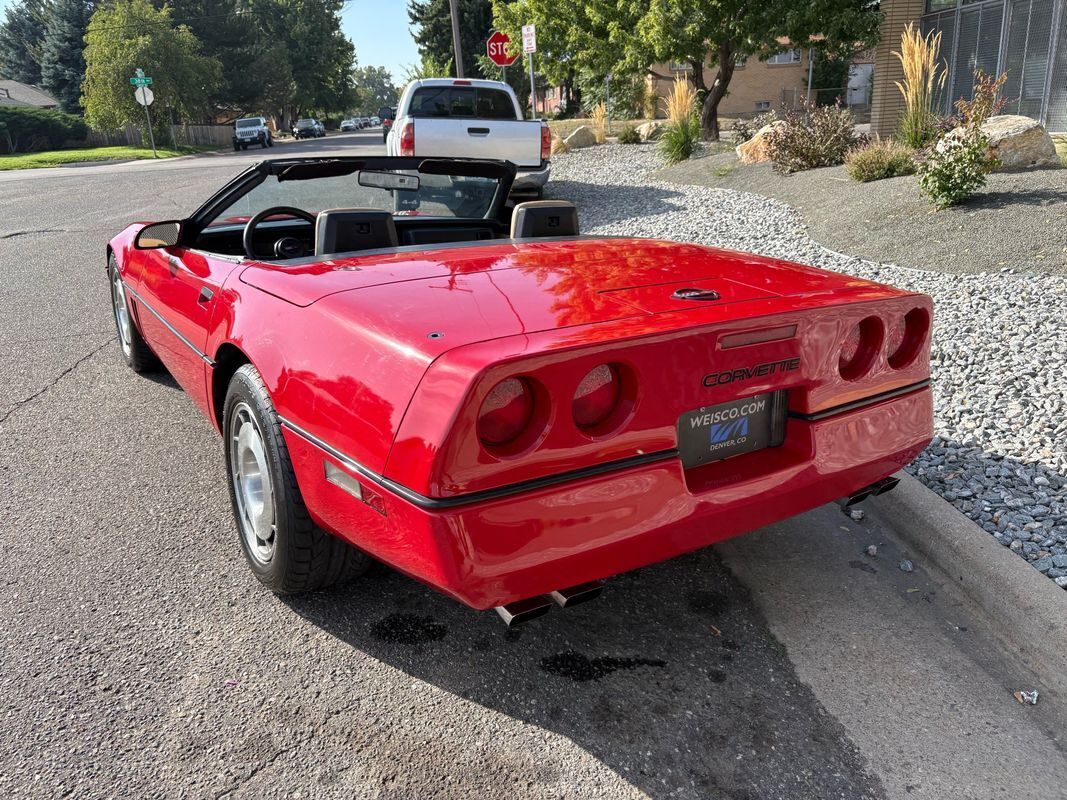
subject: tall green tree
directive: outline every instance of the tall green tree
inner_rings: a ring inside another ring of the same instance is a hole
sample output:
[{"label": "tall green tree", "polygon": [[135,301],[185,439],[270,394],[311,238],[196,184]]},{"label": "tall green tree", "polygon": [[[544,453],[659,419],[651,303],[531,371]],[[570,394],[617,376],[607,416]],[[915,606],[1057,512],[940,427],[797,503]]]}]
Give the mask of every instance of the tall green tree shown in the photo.
[{"label": "tall green tree", "polygon": [[42,47],[49,23],[50,9],[44,0],[20,0],[7,7],[3,21],[0,25],[0,76],[31,85],[41,85],[41,63]]},{"label": "tall green tree", "polygon": [[367,66],[355,70],[353,76],[355,87],[359,94],[360,113],[364,115],[375,115],[381,106],[395,106],[398,99],[398,89],[394,83],[390,72],[383,67]]},{"label": "tall green tree", "polygon": [[41,85],[59,100],[61,108],[68,113],[80,113],[81,85],[85,77],[84,38],[93,10],[92,0],[54,0],[50,22],[41,50]]},{"label": "tall green tree", "polygon": [[[455,63],[449,0],[409,0],[408,14],[414,37],[422,56],[430,56],[434,63]],[[464,71],[467,77],[480,78],[486,77],[477,56],[485,54],[486,42],[493,29],[493,9],[491,0],[456,0]],[[456,73],[454,66],[450,73],[453,77]]]},{"label": "tall green tree", "polygon": [[354,44],[342,33],[340,16],[345,0],[257,0],[251,7],[252,16],[265,41],[277,44],[287,54],[292,80],[292,91],[285,109],[285,117],[306,113],[319,112],[329,113],[344,112],[353,107],[357,99],[353,78],[356,61]]},{"label": "tall green tree", "polygon": [[704,97],[701,112],[701,126],[706,137],[715,139],[719,137],[718,106],[727,93],[738,61],[751,56],[765,57],[792,47],[812,48],[830,56],[853,52],[877,43],[882,16],[872,0],[723,0],[651,0],[637,28],[637,39],[657,61],[687,61],[695,65],[706,62],[717,71]]},{"label": "tall green tree", "polygon": [[165,110],[169,109],[179,120],[194,121],[211,115],[211,97],[221,80],[221,67],[218,61],[202,54],[199,41],[186,25],[173,25],[169,7],[157,9],[146,0],[115,0],[97,8],[90,19],[85,48],[86,73],[81,99],[87,122],[94,128],[103,129],[119,127],[130,121],[145,129],[143,109],[135,102],[129,79],[139,67],[155,80],[151,88],[155,96],[154,115],[159,133],[165,129]]},{"label": "tall green tree", "polygon": [[[792,46],[811,47],[832,57],[876,44],[882,16],[873,0],[648,0],[588,0],[582,3],[561,4],[554,0],[493,0],[495,23],[515,40],[522,24],[537,24],[538,65],[551,82],[560,82],[569,70],[601,78],[610,72],[617,77],[644,75],[653,64],[670,61],[690,63],[696,88],[702,91],[701,124],[706,137],[718,139],[718,107],[729,88],[738,61],[748,57],[767,57]],[[717,71],[709,87],[704,85],[703,67],[706,63]]]}]

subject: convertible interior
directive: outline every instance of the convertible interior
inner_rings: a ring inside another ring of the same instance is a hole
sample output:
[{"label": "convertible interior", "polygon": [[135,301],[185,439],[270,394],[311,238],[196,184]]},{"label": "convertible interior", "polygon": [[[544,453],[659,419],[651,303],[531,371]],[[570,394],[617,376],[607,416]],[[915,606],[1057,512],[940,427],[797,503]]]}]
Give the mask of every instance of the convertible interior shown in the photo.
[{"label": "convertible interior", "polygon": [[483,160],[374,157],[370,158],[330,158],[263,161],[239,176],[184,222],[182,236],[184,245],[223,256],[285,262],[396,248],[417,248],[445,244],[542,237],[575,236],[579,234],[576,208],[568,202],[550,200],[511,204],[508,198],[516,167],[508,162]]}]

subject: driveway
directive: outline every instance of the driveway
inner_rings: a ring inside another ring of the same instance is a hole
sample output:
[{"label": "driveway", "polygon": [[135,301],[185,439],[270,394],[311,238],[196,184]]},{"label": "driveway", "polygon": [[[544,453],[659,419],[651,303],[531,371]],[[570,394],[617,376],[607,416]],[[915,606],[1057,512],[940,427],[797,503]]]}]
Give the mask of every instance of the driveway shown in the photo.
[{"label": "driveway", "polygon": [[[905,555],[879,520],[853,521],[831,506],[740,540],[614,579],[601,600],[508,632],[493,613],[476,614],[381,566],[347,589],[281,601],[262,590],[242,563],[229,511],[219,439],[171,379],[138,377],[121,365],[111,320],[103,256],[105,240],[129,220],[180,217],[260,153],[247,152],[153,164],[105,165],[0,181],[1,335],[7,346],[0,353],[0,660],[0,795],[27,797],[393,797],[1055,798],[1066,784],[1062,707],[1055,697],[1024,708],[1010,694],[1036,680],[1000,652],[960,599],[923,569],[904,574],[895,566]],[[375,132],[276,147],[269,153],[378,152],[381,136]]]}]

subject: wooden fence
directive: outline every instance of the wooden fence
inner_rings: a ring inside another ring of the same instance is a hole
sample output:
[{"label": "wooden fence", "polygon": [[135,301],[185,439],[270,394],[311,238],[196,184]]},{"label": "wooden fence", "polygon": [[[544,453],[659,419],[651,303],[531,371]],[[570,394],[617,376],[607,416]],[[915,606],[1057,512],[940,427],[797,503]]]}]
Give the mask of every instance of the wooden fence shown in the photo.
[{"label": "wooden fence", "polygon": [[[231,126],[221,125],[171,125],[169,135],[164,136],[162,141],[156,140],[157,147],[171,147],[175,145],[214,146],[221,147],[231,145],[233,130]],[[124,127],[110,131],[90,131],[86,139],[86,144],[90,146],[114,146],[123,145],[141,147],[147,147],[149,143],[142,136],[139,128],[130,123]]]}]

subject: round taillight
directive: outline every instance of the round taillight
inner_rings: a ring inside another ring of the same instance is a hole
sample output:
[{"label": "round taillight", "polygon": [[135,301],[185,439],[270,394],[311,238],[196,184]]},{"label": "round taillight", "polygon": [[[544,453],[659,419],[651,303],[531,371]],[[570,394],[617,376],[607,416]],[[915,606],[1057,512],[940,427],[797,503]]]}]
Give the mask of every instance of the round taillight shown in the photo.
[{"label": "round taillight", "polygon": [[588,372],[583,378],[576,389],[572,403],[572,412],[574,421],[579,428],[587,429],[596,427],[609,418],[618,406],[621,394],[622,382],[617,368],[610,364],[601,364]]},{"label": "round taillight", "polygon": [[918,354],[926,338],[930,325],[928,312],[922,308],[914,308],[902,317],[898,317],[890,329],[887,339],[888,364],[894,369],[900,369],[909,365]]},{"label": "round taillight", "polygon": [[851,327],[842,343],[839,353],[839,373],[847,380],[855,380],[866,374],[882,345],[884,334],[883,324],[878,317],[868,317]]},{"label": "round taillight", "polygon": [[518,377],[511,377],[497,383],[490,391],[481,405],[477,423],[478,436],[483,443],[492,446],[499,446],[514,441],[527,429],[533,413],[534,405],[533,393],[527,381]]}]

